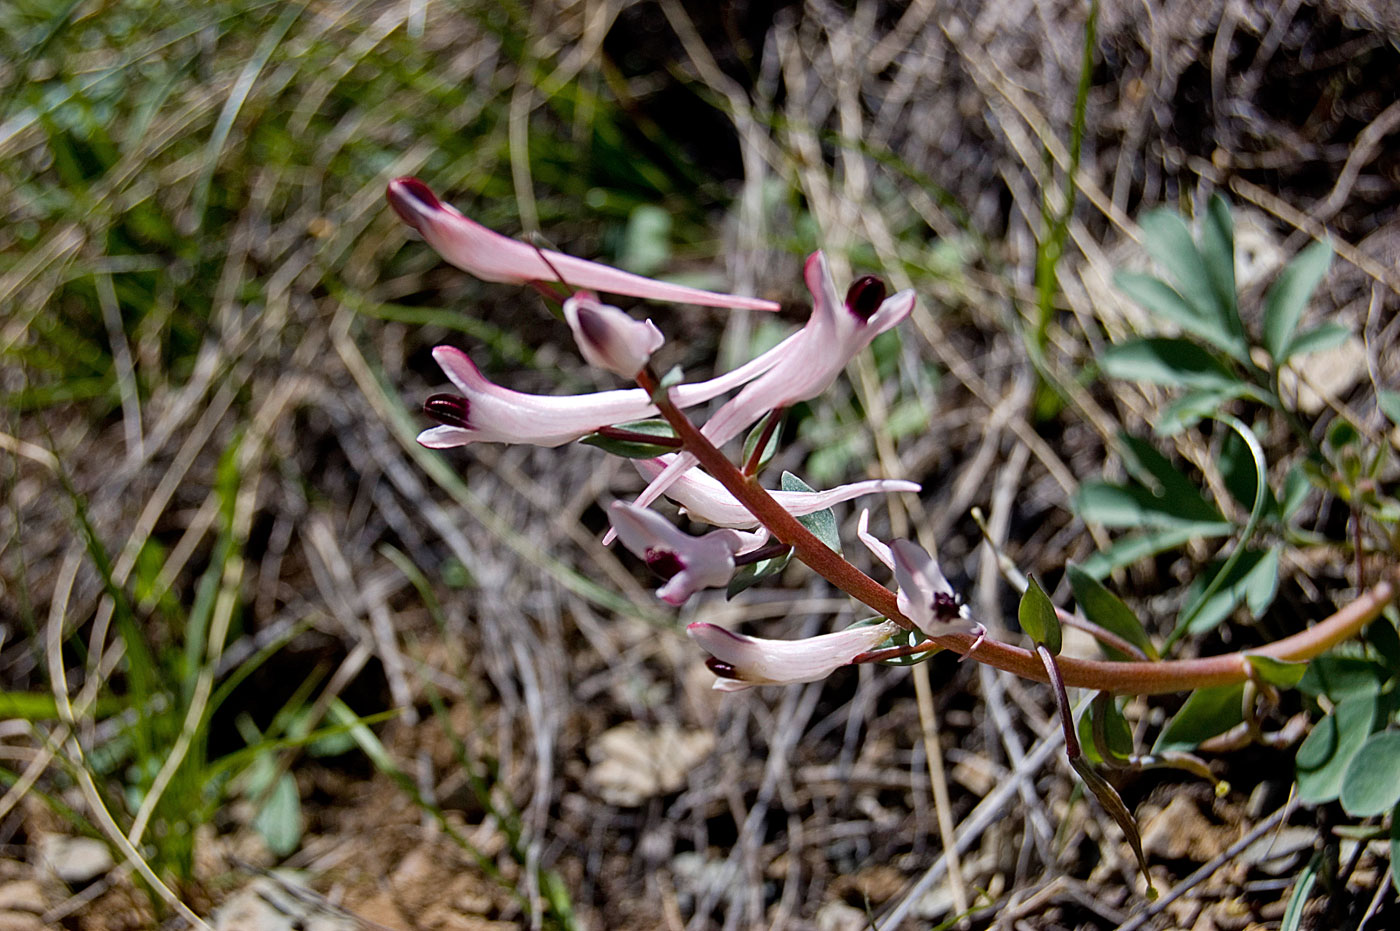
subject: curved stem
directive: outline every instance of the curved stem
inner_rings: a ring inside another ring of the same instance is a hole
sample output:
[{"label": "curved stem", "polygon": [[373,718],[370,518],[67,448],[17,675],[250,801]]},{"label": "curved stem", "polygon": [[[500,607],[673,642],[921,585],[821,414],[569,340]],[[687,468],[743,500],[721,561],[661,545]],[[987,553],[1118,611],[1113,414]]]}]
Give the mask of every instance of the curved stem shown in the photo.
[{"label": "curved stem", "polygon": [[[916,625],[898,611],[896,595],[822,543],[764,490],[756,479],[748,478],[660,391],[653,373],[641,372],[637,383],[651,394],[659,410],[701,465],[749,510],[778,541],[793,546],[797,557],[834,585],[909,631]],[[1252,668],[1243,652],[1201,658],[1152,662],[1122,662],[1060,657],[1057,661],[1066,686],[1129,694],[1157,694],[1239,683],[1248,679]],[[1395,599],[1400,581],[1400,567],[1394,567],[1376,584],[1328,618],[1303,631],[1250,652],[1286,661],[1305,661],[1356,635]],[[974,659],[1025,678],[1048,683],[1047,673],[1035,653],[987,637],[977,648]],[[965,656],[978,637],[967,633],[953,633],[929,638],[928,648],[946,648]]]}]

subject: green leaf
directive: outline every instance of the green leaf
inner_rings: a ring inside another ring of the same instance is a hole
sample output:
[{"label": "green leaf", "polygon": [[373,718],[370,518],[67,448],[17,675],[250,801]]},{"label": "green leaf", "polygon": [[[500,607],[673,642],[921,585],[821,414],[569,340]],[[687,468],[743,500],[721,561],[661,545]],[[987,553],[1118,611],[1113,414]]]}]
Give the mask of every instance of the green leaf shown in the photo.
[{"label": "green leaf", "polygon": [[1202,320],[1197,311],[1169,284],[1150,274],[1120,269],[1114,276],[1114,285],[1131,299],[1156,315],[1189,331],[1195,332],[1202,327]]},{"label": "green leaf", "polygon": [[264,804],[252,821],[252,826],[263,838],[271,852],[280,858],[288,856],[297,849],[301,838],[301,808],[295,779],[287,772],[280,776]]},{"label": "green leaf", "polygon": [[1111,377],[1174,387],[1220,390],[1227,390],[1240,385],[1240,379],[1213,355],[1195,342],[1180,338],[1142,338],[1127,341],[1110,346],[1101,353],[1099,359],[1103,371]]},{"label": "green leaf", "polygon": [[1144,245],[1148,252],[1167,273],[1173,286],[1200,318],[1217,323],[1224,321],[1224,309],[1212,287],[1206,265],[1186,223],[1178,213],[1158,208],[1145,214],[1139,220],[1144,236]]},{"label": "green leaf", "polygon": [[1021,599],[1018,611],[1018,619],[1023,630],[1035,643],[1043,645],[1053,654],[1058,654],[1062,644],[1062,634],[1058,617],[1053,604],[1033,576],[1027,579],[1027,588]]},{"label": "green leaf", "polygon": [[[1074,598],[1086,618],[1137,646],[1151,660],[1157,659],[1158,655],[1135,613],[1120,599],[1080,567],[1072,563],[1066,566],[1066,572]],[[1130,658],[1118,650],[1099,644],[1109,658],[1125,660]]]},{"label": "green leaf", "polygon": [[1364,635],[1366,641],[1383,661],[1393,675],[1400,675],[1400,634],[1388,616],[1383,616],[1367,626]]},{"label": "green leaf", "polygon": [[1309,804],[1320,804],[1337,799],[1349,764],[1371,732],[1378,699],[1364,695],[1354,695],[1343,700],[1313,728],[1298,749],[1295,761],[1299,800]]},{"label": "green leaf", "polygon": [[1263,345],[1278,365],[1287,360],[1296,327],[1312,295],[1330,264],[1332,252],[1329,242],[1321,241],[1311,244],[1300,252],[1284,269],[1269,290],[1265,298],[1263,326]]},{"label": "green leaf", "polygon": [[[1255,503],[1261,476],[1248,445],[1239,434],[1232,431],[1225,435],[1221,441],[1217,464],[1227,489],[1242,506],[1252,509]],[[1272,512],[1277,510],[1271,491],[1266,484],[1264,491],[1266,497],[1264,506]]]},{"label": "green leaf", "polygon": [[788,549],[783,554],[740,567],[731,578],[726,589],[726,598],[730,599],[767,578],[783,571],[791,560],[792,550]]},{"label": "green leaf", "polygon": [[[581,438],[580,443],[599,448],[610,454],[633,459],[652,458],[676,452],[676,447],[672,445],[651,444],[639,439],[620,439],[595,432]],[[625,424],[617,425],[617,429],[624,430],[634,433],[671,439],[677,437],[673,429],[664,419],[652,419]]]},{"label": "green leaf", "polygon": [[1095,764],[1101,764],[1105,762],[1093,734],[1095,717],[1101,717],[1104,735],[1108,750],[1119,762],[1131,757],[1134,749],[1131,730],[1123,716],[1116,700],[1110,697],[1107,701],[1093,701],[1081,714],[1077,724],[1077,733],[1083,754]]},{"label": "green leaf", "polygon": [[1177,547],[1196,539],[1225,536],[1233,532],[1234,527],[1231,523],[1206,525],[1191,525],[1161,529],[1126,536],[1118,540],[1106,549],[1087,558],[1081,566],[1085,573],[1096,579],[1102,579],[1117,569],[1132,564],[1157,553]]},{"label": "green leaf", "polygon": [[1306,473],[1299,467],[1295,466],[1285,476],[1282,493],[1277,503],[1280,519],[1284,521],[1291,520],[1305,502],[1313,486],[1307,477]]},{"label": "green leaf", "polygon": [[1325,322],[1312,329],[1296,335],[1287,348],[1285,356],[1290,359],[1294,357],[1322,351],[1341,345],[1351,338],[1352,330],[1343,324],[1332,322]]},{"label": "green leaf", "polygon": [[1154,528],[1177,527],[1191,527],[1201,535],[1218,535],[1232,532],[1234,527],[1197,492],[1188,496],[1155,492],[1141,486],[1113,484],[1095,481],[1083,483],[1075,496],[1073,506],[1081,519],[1111,527]]},{"label": "green leaf", "polygon": [[[829,508],[806,515],[798,516],[797,520],[833,551],[841,553],[841,544],[837,524],[833,510]],[[816,491],[791,472],[784,471],[781,477],[781,490],[812,493]]]},{"label": "green leaf", "polygon": [[1389,730],[1370,735],[1356,752],[1346,769],[1339,796],[1343,808],[1351,817],[1363,818],[1381,814],[1400,802],[1400,736],[1400,731]]},{"label": "green leaf", "polygon": [[1233,390],[1219,389],[1193,389],[1181,395],[1160,411],[1153,429],[1159,436],[1174,436],[1196,425],[1203,419],[1217,415],[1225,403],[1239,397],[1253,394],[1252,389],[1244,383],[1238,383]]},{"label": "green leaf", "polygon": [[1216,508],[1205,500],[1197,486],[1174,465],[1171,460],[1148,441],[1125,433],[1120,433],[1118,451],[1126,469],[1140,484],[1151,489],[1159,496],[1178,500],[1179,513],[1191,518],[1208,521],[1219,521],[1224,519]]},{"label": "green leaf", "polygon": [[639,204],[632,211],[628,219],[619,258],[620,265],[625,269],[647,276],[653,275],[669,261],[671,250],[670,242],[672,223],[671,215],[661,207],[650,204]]},{"label": "green leaf", "polygon": [[1257,678],[1271,685],[1282,688],[1294,688],[1305,674],[1307,669],[1307,662],[1292,662],[1266,656],[1246,653],[1246,658]]},{"label": "green leaf", "polygon": [[1243,721],[1242,705],[1244,685],[1240,684],[1197,689],[1187,699],[1181,708],[1160,734],[1153,748],[1154,753],[1172,750],[1190,750],[1209,738],[1225,732]]},{"label": "green leaf", "polygon": [[1223,197],[1217,194],[1211,197],[1202,224],[1200,250],[1217,303],[1238,322],[1238,316],[1234,261],[1233,224],[1229,206]]},{"label": "green leaf", "polygon": [[1225,564],[1219,560],[1213,561],[1207,569],[1195,578],[1187,589],[1185,601],[1177,625],[1170,638],[1173,642],[1183,634],[1198,635],[1212,630],[1242,603],[1246,603],[1252,614],[1258,618],[1272,602],[1276,594],[1281,547],[1276,546],[1264,551],[1248,549],[1243,552],[1212,592],[1206,593]]},{"label": "green leaf", "polygon": [[[1400,392],[1381,389],[1377,391],[1377,399],[1378,405],[1384,414],[1390,419],[1393,424],[1400,425]],[[1395,872],[1400,875],[1400,870]]]},{"label": "green leaf", "polygon": [[1326,696],[1334,705],[1352,696],[1375,697],[1380,693],[1384,683],[1389,677],[1385,669],[1372,661],[1356,656],[1347,656],[1330,653],[1313,659],[1298,686],[1305,694]]},{"label": "green leaf", "polygon": [[[759,420],[746,436],[742,449],[741,463],[746,466],[752,459],[759,439],[770,422],[774,417],[780,414],[776,411],[771,411]],[[779,435],[781,431],[780,427],[772,430],[766,442],[765,447],[756,464],[756,471],[762,470],[776,454],[779,447]]]},{"label": "green leaf", "polygon": [[1301,871],[1295,880],[1293,890],[1287,903],[1280,927],[1280,931],[1299,931],[1304,914],[1306,904],[1317,881],[1324,859],[1323,853],[1319,851],[1313,855],[1306,867]]}]

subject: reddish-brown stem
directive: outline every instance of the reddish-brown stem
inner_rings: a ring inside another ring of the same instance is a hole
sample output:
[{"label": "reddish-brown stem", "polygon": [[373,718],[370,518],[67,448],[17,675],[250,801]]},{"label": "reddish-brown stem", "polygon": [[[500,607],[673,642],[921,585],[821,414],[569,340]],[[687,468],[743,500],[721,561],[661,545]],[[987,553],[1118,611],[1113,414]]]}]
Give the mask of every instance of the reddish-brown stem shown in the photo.
[{"label": "reddish-brown stem", "polygon": [[783,410],[779,408],[774,410],[769,413],[757,443],[754,447],[749,459],[745,464],[742,471],[747,478],[756,475],[763,460],[764,452],[773,434],[783,415]]},{"label": "reddish-brown stem", "polygon": [[[638,374],[638,384],[650,393],[663,417],[672,425],[690,453],[781,542],[793,546],[797,557],[829,582],[907,630],[914,630],[914,624],[899,612],[895,593],[879,584],[820,541],[770,496],[755,479],[747,478],[668,398],[657,391],[657,379],[649,372]],[[1066,686],[1129,694],[1158,694],[1240,683],[1248,678],[1252,667],[1242,652],[1200,658],[1151,662],[1122,662],[1062,657],[1057,661]],[[1328,618],[1303,631],[1249,652],[1286,661],[1305,661],[1356,635],[1395,599],[1400,569],[1392,569],[1382,580]],[[977,648],[975,659],[1025,678],[1048,683],[1047,673],[1035,653],[987,637]],[[930,638],[927,648],[947,648],[965,656],[977,638],[974,634],[952,633]]]},{"label": "reddish-brown stem", "polygon": [[1057,710],[1060,718],[1065,737],[1066,756],[1072,762],[1079,758],[1082,752],[1066,689],[1054,654],[1043,644],[1036,643],[1036,652],[1055,692]]}]

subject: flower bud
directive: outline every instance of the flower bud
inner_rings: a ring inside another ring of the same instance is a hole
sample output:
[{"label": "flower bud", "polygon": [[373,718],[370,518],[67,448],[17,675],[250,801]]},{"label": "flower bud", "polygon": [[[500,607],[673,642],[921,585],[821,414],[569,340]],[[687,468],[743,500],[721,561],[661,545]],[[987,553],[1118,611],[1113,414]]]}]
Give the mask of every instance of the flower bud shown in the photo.
[{"label": "flower bud", "polygon": [[579,292],[564,302],[563,311],[583,356],[590,364],[631,379],[647,364],[652,354],[664,343],[664,337],[650,320],[638,322],[616,307],[601,303],[593,293]]}]

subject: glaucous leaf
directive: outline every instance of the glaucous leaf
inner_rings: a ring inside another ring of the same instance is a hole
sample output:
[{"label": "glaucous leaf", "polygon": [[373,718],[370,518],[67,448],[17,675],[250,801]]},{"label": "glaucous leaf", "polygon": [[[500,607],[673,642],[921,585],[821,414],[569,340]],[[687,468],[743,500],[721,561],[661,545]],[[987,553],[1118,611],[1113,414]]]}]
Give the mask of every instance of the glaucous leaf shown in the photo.
[{"label": "glaucous leaf", "polygon": [[1285,267],[1267,293],[1264,305],[1263,346],[1278,365],[1287,360],[1297,325],[1307,304],[1330,264],[1332,252],[1329,242],[1319,241],[1308,245]]},{"label": "glaucous leaf", "polygon": [[1344,810],[1353,817],[1362,818],[1382,814],[1400,802],[1400,731],[1386,730],[1369,736],[1351,759],[1343,778],[1339,797]]},{"label": "glaucous leaf", "polygon": [[[1121,637],[1141,649],[1148,658],[1154,660],[1158,658],[1158,654],[1134,612],[1118,597],[1080,567],[1072,563],[1066,566],[1066,572],[1076,602],[1087,619]],[[1131,658],[1111,647],[1099,644],[1110,659],[1126,660]]]},{"label": "glaucous leaf", "polygon": [[1171,750],[1191,750],[1203,741],[1229,730],[1243,720],[1242,704],[1244,685],[1240,684],[1197,689],[1187,699],[1185,703],[1160,734],[1153,748],[1154,753]]},{"label": "glaucous leaf", "polygon": [[1319,804],[1332,801],[1338,797],[1348,767],[1352,759],[1371,733],[1377,705],[1375,696],[1354,695],[1339,702],[1329,714],[1317,723],[1298,748],[1295,763],[1299,800],[1309,804]]}]

